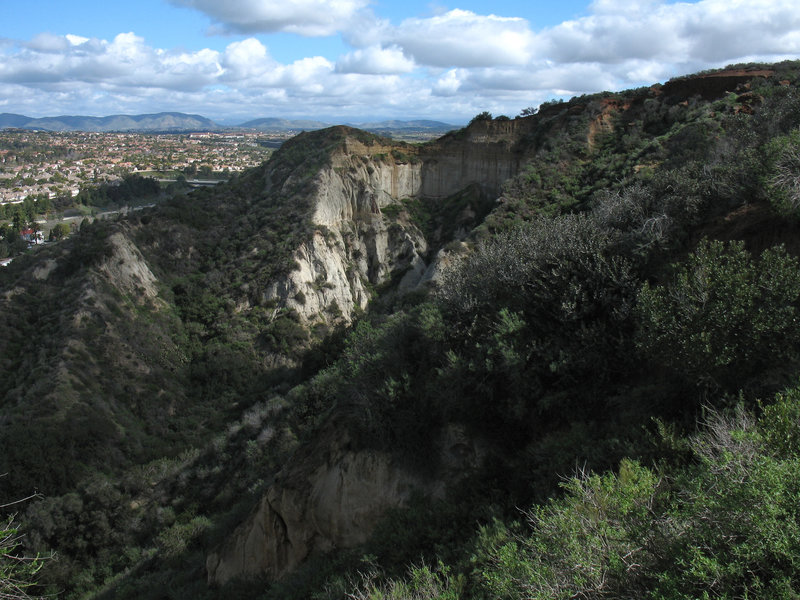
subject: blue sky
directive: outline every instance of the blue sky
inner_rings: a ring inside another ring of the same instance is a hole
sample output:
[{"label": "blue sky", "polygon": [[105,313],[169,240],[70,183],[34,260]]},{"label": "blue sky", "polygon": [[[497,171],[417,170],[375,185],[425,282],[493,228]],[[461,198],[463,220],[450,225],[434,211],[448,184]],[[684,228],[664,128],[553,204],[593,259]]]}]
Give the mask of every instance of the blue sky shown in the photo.
[{"label": "blue sky", "polygon": [[171,111],[199,113],[226,124],[259,117],[298,117],[351,122],[382,118],[432,118],[460,124],[482,110],[513,116],[523,109],[553,98],[646,85],[698,70],[753,60],[770,61],[800,57],[800,4],[795,0],[698,0],[691,2],[652,0],[473,1],[301,0],[143,0],[128,2],[87,0],[0,0],[0,111],[37,116],[64,114],[98,115]]}]

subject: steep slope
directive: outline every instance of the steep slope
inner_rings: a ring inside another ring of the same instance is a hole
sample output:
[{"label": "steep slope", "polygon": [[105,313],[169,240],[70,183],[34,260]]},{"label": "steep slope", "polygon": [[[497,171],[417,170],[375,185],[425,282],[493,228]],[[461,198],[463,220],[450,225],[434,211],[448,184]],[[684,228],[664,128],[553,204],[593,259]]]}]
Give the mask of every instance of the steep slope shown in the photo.
[{"label": "steep slope", "polygon": [[[425,204],[428,222],[433,203],[441,213],[443,206],[458,205],[462,230],[467,232],[485,213],[504,179],[516,171],[519,159],[513,148],[516,131],[524,126],[511,124],[482,124],[469,134],[427,146],[409,146],[342,126],[303,134],[286,143],[271,162],[234,185],[248,190],[234,193],[242,198],[231,223],[220,223],[212,214],[214,201],[229,200],[226,189],[208,192],[208,222],[201,231],[176,233],[185,224],[193,228],[198,216],[177,215],[177,221],[160,219],[150,227],[162,228],[159,235],[144,230],[141,237],[146,249],[150,240],[172,236],[174,242],[189,244],[178,252],[182,256],[191,255],[193,246],[219,246],[235,244],[228,265],[218,264],[213,267],[223,279],[244,266],[249,270],[239,298],[235,290],[226,290],[240,311],[265,307],[279,314],[291,313],[303,326],[325,326],[339,321],[350,322],[355,311],[365,310],[373,289],[396,277],[402,289],[414,288],[432,262],[431,252],[452,239],[453,230],[434,232],[420,229],[433,224],[420,221],[408,206],[413,199]],[[153,247],[153,260],[160,261],[159,248]],[[463,195],[475,185],[480,192]],[[452,164],[459,164],[458,170],[451,172]]]},{"label": "steep slope", "polygon": [[[716,144],[705,135],[739,135],[732,120],[744,113],[771,117],[767,99],[751,92],[751,76],[760,80],[775,73],[758,69],[749,77],[740,71],[618,95],[605,95],[544,107],[537,116],[511,121],[478,121],[465,130],[418,150],[416,160],[387,171],[371,165],[357,179],[372,181],[359,196],[333,175],[327,188],[350,201],[324,203],[333,211],[315,217],[336,228],[342,216],[375,213],[393,202],[398,193],[381,195],[389,189],[420,197],[443,197],[476,182],[489,198],[506,189],[500,203],[474,236],[479,237],[507,229],[511,223],[532,219],[539,229],[529,233],[530,239],[503,238],[507,247],[492,250],[463,269],[451,269],[441,296],[455,328],[466,326],[465,347],[433,364],[447,365],[425,375],[440,382],[434,393],[416,379],[382,361],[386,374],[383,384],[373,381],[364,388],[382,397],[385,389],[404,381],[396,406],[381,418],[396,423],[418,412],[402,404],[427,406],[428,435],[436,437],[444,424],[468,424],[474,432],[503,431],[505,439],[493,440],[501,446],[514,440],[523,446],[548,440],[547,427],[561,428],[570,411],[583,412],[588,423],[602,422],[606,396],[620,395],[619,373],[640,368],[632,362],[632,310],[638,278],[652,272],[640,256],[659,250],[666,254],[681,248],[687,233],[726,214],[731,207],[758,200],[742,169],[742,182],[728,180],[734,165],[742,166],[742,149],[725,140]],[[366,540],[366,533],[376,521],[357,519],[358,510],[338,496],[320,498],[318,494],[299,492],[294,481],[301,480],[313,490],[338,469],[347,470],[353,459],[339,453],[332,459],[324,442],[314,452],[293,460],[262,498],[252,515],[207,560],[210,581],[221,584],[234,576],[265,573],[275,578],[298,566],[300,558],[328,547],[346,548]],[[395,506],[407,500],[381,467],[370,473],[353,467],[364,493],[379,498],[393,495]],[[719,188],[706,188],[687,171],[703,163],[714,170]],[[472,385],[495,398],[498,406],[484,407],[479,396],[471,406]],[[774,94],[773,107],[787,102],[775,78],[763,81]],[[470,340],[499,339],[501,359]],[[579,208],[588,215],[585,221],[541,216],[569,212]],[[362,538],[353,539],[337,525],[349,517]],[[638,420],[638,408],[631,406],[620,420]],[[690,178],[690,188],[674,191],[678,177]],[[377,400],[360,404],[365,411],[377,411]],[[482,320],[504,305],[510,313]],[[347,161],[338,165],[358,174],[358,165]],[[483,416],[457,415],[468,406]],[[447,397],[456,403],[448,409],[436,406]],[[415,482],[418,493],[432,495],[421,481]],[[519,285],[520,304],[508,304]],[[611,181],[632,191],[615,193]],[[635,198],[639,186],[648,186],[641,199]],[[364,154],[364,149],[353,145],[349,154]],[[707,146],[685,145],[693,137]],[[376,479],[384,482],[383,492],[374,489]],[[434,465],[439,460],[433,453],[426,458]],[[516,460],[503,453],[508,467]],[[380,426],[369,433],[380,439]],[[631,256],[627,243],[639,248]],[[438,490],[449,487],[440,478]]]},{"label": "steep slope", "polygon": [[[208,555],[206,563],[209,584],[223,584],[236,577],[266,575],[271,578],[279,578],[296,569],[310,558],[339,549],[351,548],[365,543],[386,512],[408,503],[412,496],[421,494],[442,499],[446,490],[464,479],[478,467],[483,449],[466,435],[462,428],[445,428],[435,441],[437,471],[425,476],[414,470],[397,465],[390,453],[355,448],[347,433],[347,426],[328,421],[315,441],[296,455],[261,499],[255,509],[218,550]],[[320,464],[319,456],[326,456]]]},{"label": "steep slope", "polygon": [[170,416],[187,408],[180,373],[187,356],[175,341],[181,327],[158,294],[157,282],[142,256],[128,238],[124,228],[100,225],[84,228],[80,237],[64,248],[54,247],[15,262],[5,273],[2,319],[3,422],[3,471],[8,473],[3,497],[16,497],[24,490],[39,489],[47,493],[61,493],[71,488],[91,469],[109,470],[164,450],[176,437],[167,428]]},{"label": "steep slope", "polygon": [[[0,467],[16,494],[38,486],[50,495],[27,511],[35,549],[57,548],[64,558],[48,581],[68,597],[161,598],[167,588],[179,596],[291,598],[359,595],[341,587],[366,568],[399,577],[407,562],[448,563],[457,574],[454,597],[492,597],[491,587],[473,564],[497,564],[494,543],[513,537],[518,508],[557,494],[559,477],[575,469],[614,469],[624,457],[686,462],[680,434],[693,430],[704,407],[768,397],[800,373],[796,261],[780,251],[759,252],[794,233],[798,106],[798,65],[788,64],[725,75],[545,105],[533,117],[481,120],[430,144],[412,147],[342,126],[304,134],[286,143],[269,162],[221,186],[178,197],[114,223],[86,224],[76,238],[17,261],[0,273],[3,303],[0,365],[3,382]],[[750,247],[701,243],[702,236],[744,240]],[[669,321],[677,313],[706,317]],[[436,273],[434,294],[424,284]]]},{"label": "steep slope", "polygon": [[[284,369],[298,366],[303,352],[335,326],[350,323],[356,313],[365,310],[377,287],[389,285],[406,291],[419,284],[440,246],[450,240],[449,233],[423,231],[411,212],[408,202],[425,200],[425,193],[451,194],[480,181],[480,147],[492,147],[490,162],[497,163],[495,145],[510,145],[507,132],[442,143],[445,150],[399,144],[351,128],[338,127],[299,136],[286,144],[271,162],[224,186],[174,198],[162,206],[135,214],[118,224],[96,223],[62,246],[48,248],[2,272],[4,293],[3,332],[4,423],[0,435],[10,449],[3,458],[10,497],[35,487],[55,494],[67,491],[89,471],[105,465],[110,472],[140,460],[149,460],[173,444],[177,451],[234,412],[255,401],[264,388],[285,376]],[[465,230],[477,223],[486,196],[469,193],[455,202],[469,214],[460,220]],[[444,156],[475,156],[475,169],[447,176],[438,161]],[[184,425],[201,406],[212,415],[205,426],[189,434]],[[84,414],[79,439],[72,440],[65,424],[79,415]],[[75,449],[58,460],[53,458],[65,444]],[[37,438],[52,441],[33,450],[30,443]],[[114,460],[100,458],[108,451]]]}]

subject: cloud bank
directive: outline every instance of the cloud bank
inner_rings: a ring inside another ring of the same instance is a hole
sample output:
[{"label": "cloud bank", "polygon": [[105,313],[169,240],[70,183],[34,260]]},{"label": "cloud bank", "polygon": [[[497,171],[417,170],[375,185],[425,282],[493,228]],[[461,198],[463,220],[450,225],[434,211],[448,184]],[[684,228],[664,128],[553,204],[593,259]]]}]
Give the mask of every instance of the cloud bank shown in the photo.
[{"label": "cloud bank", "polygon": [[[140,112],[179,110],[202,113],[222,121],[261,116],[304,116],[349,119],[368,116],[439,118],[456,122],[484,110],[509,115],[553,97],[639,86],[708,67],[755,60],[770,61],[800,57],[800,11],[795,0],[710,0],[670,4],[656,0],[595,0],[585,17],[537,31],[524,19],[456,9],[426,18],[416,17],[393,23],[374,14],[366,0],[292,0],[279,3],[254,0],[170,0],[175,4],[206,14],[212,33],[238,36],[222,50],[155,48],[133,32],[120,33],[108,41],[75,34],[61,36],[43,33],[29,40],[0,40],[0,111],[33,114]],[[351,48],[339,56],[301,56],[291,62],[276,61],[269,52],[270,34],[276,31],[309,37],[339,35]]]}]

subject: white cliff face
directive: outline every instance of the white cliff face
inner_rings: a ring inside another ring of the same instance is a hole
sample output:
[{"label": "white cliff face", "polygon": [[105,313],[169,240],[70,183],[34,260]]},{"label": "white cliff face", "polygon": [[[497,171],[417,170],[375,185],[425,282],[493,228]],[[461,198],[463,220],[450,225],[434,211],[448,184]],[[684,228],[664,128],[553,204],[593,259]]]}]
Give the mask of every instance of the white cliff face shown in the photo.
[{"label": "white cliff face", "polygon": [[522,154],[517,151],[517,144],[522,136],[533,127],[533,121],[526,119],[516,119],[504,121],[480,121],[455,135],[446,136],[426,147],[423,156],[422,185],[418,194],[431,198],[441,198],[449,196],[473,184],[478,185],[486,196],[495,197],[499,195],[503,183],[517,173],[523,158]]},{"label": "white cliff face", "polygon": [[335,227],[344,222],[363,219],[378,214],[381,209],[402,199],[418,196],[422,185],[422,161],[400,162],[393,157],[388,149],[378,148],[387,152],[375,152],[374,148],[370,149],[370,153],[366,153],[366,146],[362,149],[350,147],[348,153],[335,156],[331,168],[320,173],[314,222],[329,227]]},{"label": "white cliff face", "polygon": [[122,233],[118,232],[110,236],[108,240],[112,250],[111,255],[102,262],[100,270],[110,282],[136,302],[142,303],[147,299],[154,299],[157,295],[156,278],[148,266],[141,253],[129,239]]},{"label": "white cliff face", "polygon": [[423,147],[368,144],[348,136],[315,177],[312,223],[318,227],[312,238],[298,249],[295,255],[297,269],[269,286],[263,293],[262,301],[295,310],[305,324],[351,321],[354,311],[365,308],[370,298],[370,289],[396,274],[399,290],[404,291],[436,278],[425,258],[428,248],[426,239],[413,224],[402,221],[392,222],[383,215],[382,210],[407,198],[445,198],[476,184],[488,196],[498,193],[502,183],[516,173],[521,158],[514,144],[531,124],[524,120],[480,122],[457,136],[448,136],[435,143]]},{"label": "white cliff face", "polygon": [[313,222],[318,228],[310,239],[295,252],[297,268],[286,276],[274,282],[265,290],[263,299],[296,311],[306,323],[324,322],[339,319],[349,322],[355,310],[366,308],[370,298],[370,287],[382,283],[395,272],[404,272],[401,286],[408,288],[419,282],[426,268],[423,257],[428,247],[421,232],[411,224],[390,223],[382,214],[381,209],[417,193],[420,185],[421,164],[398,163],[387,153],[375,153],[374,147],[369,155],[344,153],[335,156],[332,164],[317,175]]}]

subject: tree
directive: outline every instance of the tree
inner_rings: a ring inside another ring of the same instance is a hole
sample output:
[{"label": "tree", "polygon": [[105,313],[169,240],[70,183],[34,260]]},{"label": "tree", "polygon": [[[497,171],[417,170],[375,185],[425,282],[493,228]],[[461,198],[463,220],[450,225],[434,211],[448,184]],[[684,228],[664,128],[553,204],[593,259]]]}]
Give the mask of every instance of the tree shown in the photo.
[{"label": "tree", "polygon": [[[34,585],[34,578],[48,557],[38,555],[34,556],[27,556],[22,552],[21,545],[22,537],[19,533],[13,513],[0,525],[0,597],[4,600],[30,600],[34,598],[26,592]],[[0,506],[2,510],[25,500],[29,498]]]},{"label": "tree", "polygon": [[60,240],[66,237],[70,232],[70,228],[68,224],[64,223],[57,223],[52,229],[50,233],[50,240]]},{"label": "tree", "polygon": [[782,213],[797,216],[800,212],[800,158],[800,131],[794,131],[790,135],[777,138],[768,145],[767,152],[772,157],[770,161],[770,174],[767,178],[766,187],[771,203]]},{"label": "tree", "polygon": [[14,231],[17,235],[20,233],[27,223],[25,217],[21,208],[17,204],[14,214],[12,218],[12,223]]},{"label": "tree", "polygon": [[629,317],[638,286],[629,261],[617,255],[614,236],[598,227],[595,221],[583,215],[566,215],[553,218],[541,217],[491,238],[465,259],[446,272],[437,297],[449,319],[454,323],[454,350],[448,375],[452,380],[451,390],[463,385],[464,397],[475,399],[469,413],[485,424],[495,419],[503,423],[494,429],[509,431],[514,424],[525,422],[523,416],[537,410],[540,424],[544,416],[566,415],[578,405],[585,415],[599,401],[598,389],[610,384],[631,357],[628,332],[633,324]]},{"label": "tree", "polygon": [[494,118],[491,113],[487,111],[483,111],[474,117],[472,119],[469,123],[471,125],[477,122],[484,121],[490,121]]}]

